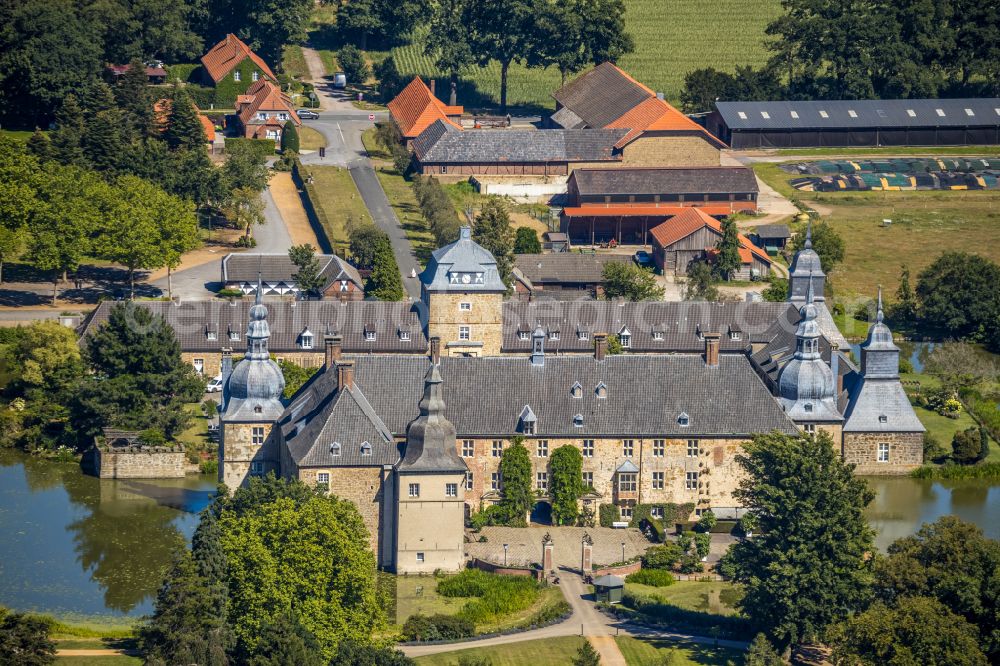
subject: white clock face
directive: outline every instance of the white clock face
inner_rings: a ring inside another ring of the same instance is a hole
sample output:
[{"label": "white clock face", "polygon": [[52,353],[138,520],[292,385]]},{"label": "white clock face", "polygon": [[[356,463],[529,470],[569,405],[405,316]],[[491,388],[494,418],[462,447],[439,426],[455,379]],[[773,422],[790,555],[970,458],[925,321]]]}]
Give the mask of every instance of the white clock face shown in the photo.
[{"label": "white clock face", "polygon": [[466,284],[470,283],[472,277],[468,274],[463,274],[461,280],[462,278],[462,282]]}]

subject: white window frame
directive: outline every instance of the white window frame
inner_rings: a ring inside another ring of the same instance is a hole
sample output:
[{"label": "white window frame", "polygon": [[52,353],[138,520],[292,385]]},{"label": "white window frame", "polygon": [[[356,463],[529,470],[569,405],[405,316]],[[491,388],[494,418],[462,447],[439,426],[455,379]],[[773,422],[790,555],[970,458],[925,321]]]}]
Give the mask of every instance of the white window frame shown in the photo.
[{"label": "white window frame", "polygon": [[470,491],[473,490],[474,479],[474,475],[472,471],[467,471],[465,475],[465,482],[466,490]]},{"label": "white window frame", "polygon": [[314,339],[312,334],[300,336],[301,349],[313,349],[314,345],[313,343]]},{"label": "white window frame", "polygon": [[665,483],[665,473],[661,471],[652,472],[651,485],[653,490],[660,489],[660,490],[664,489]]},{"label": "white window frame", "polygon": [[654,439],[652,446],[652,455],[655,457],[665,457],[665,439]]},{"label": "white window frame", "polygon": [[623,521],[630,521],[633,515],[633,510],[632,506],[628,505],[623,505],[619,507],[620,511],[620,516]]},{"label": "white window frame", "polygon": [[474,457],[475,453],[474,440],[467,439],[462,441],[462,457],[469,458]]},{"label": "white window frame", "polygon": [[410,341],[411,339],[411,335],[409,331],[407,330],[401,330],[400,333],[400,340],[403,341]]},{"label": "white window frame", "polygon": [[589,458],[593,457],[595,449],[593,439],[584,439],[582,445],[582,456]]},{"label": "white window frame", "polygon": [[582,482],[585,487],[589,488],[593,488],[593,471],[583,471],[582,474]]},{"label": "white window frame", "polygon": [[458,339],[461,341],[467,341],[471,340],[471,328],[468,326],[462,325],[464,326],[459,326]]},{"label": "white window frame", "polygon": [[560,338],[560,332],[558,331],[550,331],[548,336],[550,341],[558,341]]},{"label": "white window frame", "polygon": [[497,492],[500,488],[500,476],[498,472],[491,472],[491,489]]},{"label": "white window frame", "polygon": [[492,440],[491,447],[491,453],[492,457],[497,458],[501,458],[503,453],[503,440]]},{"label": "white window frame", "polygon": [[233,71],[233,80],[237,82],[241,81],[241,73],[238,69]]},{"label": "white window frame", "polygon": [[255,82],[259,80],[259,72],[255,70],[255,71],[252,72],[252,81]]},{"label": "white window frame", "polygon": [[341,455],[342,450],[342,446],[339,442],[335,442],[331,444],[330,450],[331,456],[337,457]]},{"label": "white window frame", "polygon": [[686,472],[685,479],[685,490],[698,490],[698,483],[699,473],[696,471],[692,472]]},{"label": "white window frame", "polygon": [[364,335],[366,342],[372,342],[376,341],[376,331],[365,331]]},{"label": "white window frame", "polygon": [[424,563],[425,561],[425,554],[422,552],[417,552],[416,555],[416,562],[419,563]]},{"label": "white window frame", "polygon": [[617,487],[619,492],[626,492],[633,493],[638,491],[638,474],[634,472],[618,472]]},{"label": "white window frame", "polygon": [[420,483],[408,483],[408,497],[413,498],[420,498]]},{"label": "white window frame", "polygon": [[622,439],[622,446],[623,456],[630,458],[634,456],[634,439]]},{"label": "white window frame", "polygon": [[690,439],[687,442],[687,457],[691,458],[695,458],[699,456],[700,444],[698,440]]},{"label": "white window frame", "polygon": [[317,475],[317,483],[323,485],[329,486],[330,480],[330,472],[318,472]]},{"label": "white window frame", "polygon": [[266,435],[265,428],[261,426],[251,426],[251,444],[255,446],[262,446],[266,439]]},{"label": "white window frame", "polygon": [[536,489],[538,490],[547,491],[548,483],[548,476],[547,472],[540,471],[536,473]]},{"label": "white window frame", "polygon": [[192,358],[192,364],[194,368],[199,375],[203,374],[204,370],[204,358]]},{"label": "white window frame", "polygon": [[373,455],[373,451],[372,446],[368,441],[362,443],[360,451],[361,457],[369,457]]},{"label": "white window frame", "polygon": [[468,312],[472,310],[472,303],[470,302],[460,302],[459,305],[459,310],[462,311]]},{"label": "white window frame", "polygon": [[890,454],[891,448],[889,443],[885,442],[879,442],[877,445],[877,462],[882,463],[890,463]]},{"label": "white window frame", "polygon": [[454,498],[458,497],[458,483],[445,483],[445,496],[448,497]]},{"label": "white window frame", "polygon": [[654,506],[650,508],[650,513],[651,517],[658,519],[663,519],[663,507],[659,506]]},{"label": "white window frame", "polygon": [[530,339],[530,333],[527,331],[519,331],[518,334],[518,339],[524,341],[526,341]]},{"label": "white window frame", "polygon": [[538,440],[536,447],[536,457],[540,457],[543,458],[548,457],[548,440]]}]

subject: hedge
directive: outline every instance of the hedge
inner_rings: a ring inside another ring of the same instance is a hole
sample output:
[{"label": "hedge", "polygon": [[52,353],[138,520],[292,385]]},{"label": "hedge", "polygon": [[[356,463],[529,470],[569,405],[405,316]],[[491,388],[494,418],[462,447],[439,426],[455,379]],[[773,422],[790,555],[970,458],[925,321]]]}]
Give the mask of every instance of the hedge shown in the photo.
[{"label": "hedge", "polygon": [[417,613],[407,619],[402,628],[402,633],[405,640],[422,642],[429,641],[454,640],[470,637],[474,634],[474,625],[469,621],[460,617],[442,614],[427,616]]},{"label": "hedge", "polygon": [[613,504],[607,503],[599,505],[599,522],[601,527],[613,527],[613,523],[619,520],[620,513],[619,512],[618,507]]},{"label": "hedge", "polygon": [[662,569],[641,569],[638,571],[629,575],[624,579],[628,583],[632,583],[646,585],[656,587],[664,587],[672,585],[675,581],[674,577],[667,571]]},{"label": "hedge", "polygon": [[274,139],[251,139],[239,137],[230,137],[225,139],[225,147],[228,152],[233,146],[241,144],[250,146],[252,150],[256,152],[265,159],[275,154],[276,147]]},{"label": "hedge", "polygon": [[189,94],[196,105],[201,110],[212,110],[214,106],[221,108],[227,108],[216,103],[216,98],[215,89],[199,85],[188,84],[182,89]]},{"label": "hedge", "polygon": [[197,83],[201,81],[202,69],[200,63],[182,63],[180,64],[166,65],[167,77],[167,83],[173,83],[178,81],[184,83]]}]

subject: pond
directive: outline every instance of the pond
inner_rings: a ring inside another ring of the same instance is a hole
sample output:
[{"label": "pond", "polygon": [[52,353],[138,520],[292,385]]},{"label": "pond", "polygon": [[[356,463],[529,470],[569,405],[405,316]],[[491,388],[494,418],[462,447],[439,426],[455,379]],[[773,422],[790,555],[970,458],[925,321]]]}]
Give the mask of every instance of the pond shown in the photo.
[{"label": "pond", "polygon": [[3,554],[0,558],[0,604],[20,610],[33,610],[71,619],[93,619],[137,617],[150,612],[155,594],[173,553],[189,539],[198,522],[197,514],[214,496],[216,483],[213,476],[197,476],[168,480],[102,480],[82,474],[77,463],[54,463],[11,451],[0,451],[0,529],[4,536]]},{"label": "pond", "polygon": [[[918,342],[897,342],[897,345],[900,349],[900,358],[909,360],[913,368],[913,373],[922,373],[931,353],[936,347],[948,343],[916,341]],[[855,361],[860,362],[861,355],[860,350],[860,343],[851,343],[851,349]]]}]

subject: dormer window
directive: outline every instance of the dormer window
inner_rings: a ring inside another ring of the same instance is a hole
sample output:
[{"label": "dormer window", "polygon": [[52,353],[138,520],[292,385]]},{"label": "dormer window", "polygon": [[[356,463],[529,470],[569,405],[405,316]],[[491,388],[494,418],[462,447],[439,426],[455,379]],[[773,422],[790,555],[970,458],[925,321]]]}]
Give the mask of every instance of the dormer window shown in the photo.
[{"label": "dormer window", "polygon": [[619,333],[619,342],[623,348],[631,348],[631,333],[627,327],[623,327]]},{"label": "dormer window", "polygon": [[230,328],[228,332],[229,340],[232,341],[240,341],[240,332],[236,329]]},{"label": "dormer window", "polygon": [[307,328],[300,336],[300,345],[302,349],[312,349],[314,340],[313,335]]},{"label": "dormer window", "polygon": [[606,399],[607,395],[607,388],[606,383],[602,382],[597,385],[595,389],[596,396],[600,399]]},{"label": "dormer window", "polygon": [[262,121],[266,121],[269,115],[265,112],[258,112],[257,117],[257,119]]},{"label": "dormer window", "polygon": [[339,442],[333,442],[330,447],[330,452],[332,456],[340,456],[342,447]]},{"label": "dormer window", "polygon": [[213,327],[207,327],[206,330],[206,339],[210,341],[214,341],[218,339],[218,334],[217,330]]},{"label": "dormer window", "polygon": [[530,339],[530,332],[525,330],[522,330],[518,331],[518,339],[522,341],[526,341]]},{"label": "dormer window", "polygon": [[588,331],[580,329],[577,333],[578,340],[582,341],[586,341],[589,339],[589,335]]},{"label": "dormer window", "polygon": [[684,411],[678,416],[677,421],[678,425],[682,427],[688,427],[690,423],[689,417]]},{"label": "dormer window", "polygon": [[662,331],[656,330],[652,332],[652,339],[655,341],[662,341],[664,338],[664,334]]},{"label": "dormer window", "polygon": [[582,390],[582,385],[577,381],[571,388],[571,394],[573,398],[582,398],[583,391]]},{"label": "dormer window", "polygon": [[376,332],[373,330],[365,330],[364,335],[366,342],[376,342]]},{"label": "dormer window", "polygon": [[578,428],[583,426],[583,418],[582,414],[578,414],[573,417],[573,423],[574,427],[578,427]]},{"label": "dormer window", "polygon": [[537,419],[534,413],[529,405],[525,405],[519,415],[518,419],[522,433],[526,435],[531,435],[535,434]]},{"label": "dormer window", "polygon": [[879,420],[879,423],[887,423],[887,415],[883,414],[882,414],[878,416]]},{"label": "dormer window", "polygon": [[410,341],[411,338],[410,331],[406,329],[400,328],[399,331],[399,337],[401,341]]},{"label": "dormer window", "polygon": [[372,445],[366,441],[361,444],[361,456],[367,457],[372,455]]},{"label": "dormer window", "polygon": [[813,411],[813,407],[812,403],[805,403],[804,406],[804,411],[808,413]]},{"label": "dormer window", "polygon": [[557,330],[551,330],[549,333],[549,340],[554,341],[558,341],[560,338],[560,332]]}]

